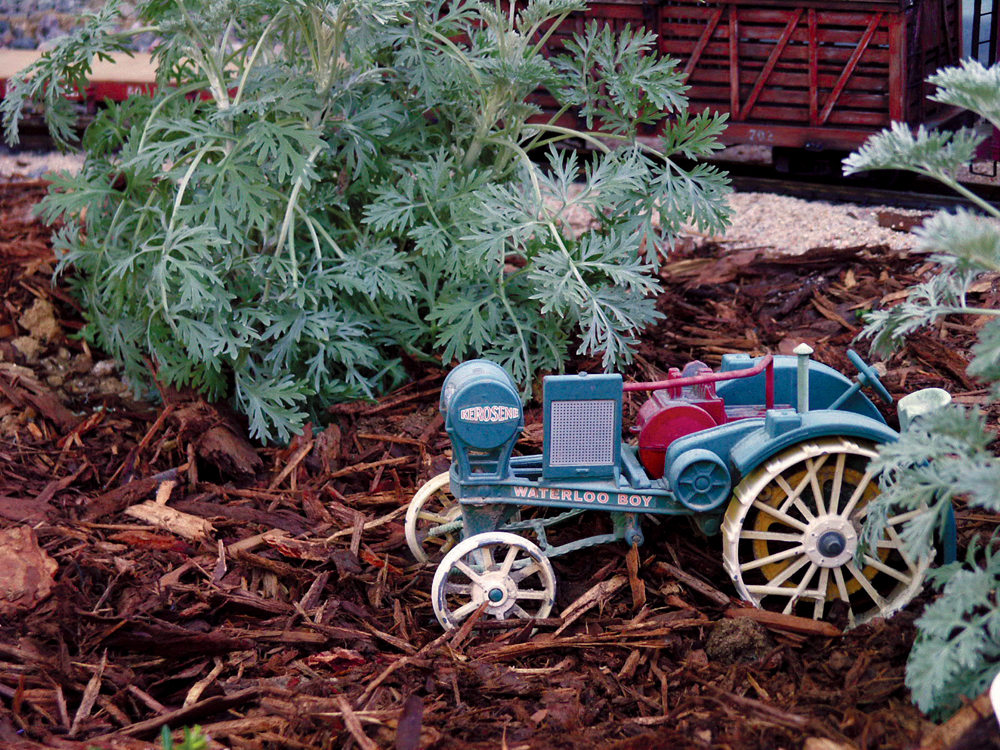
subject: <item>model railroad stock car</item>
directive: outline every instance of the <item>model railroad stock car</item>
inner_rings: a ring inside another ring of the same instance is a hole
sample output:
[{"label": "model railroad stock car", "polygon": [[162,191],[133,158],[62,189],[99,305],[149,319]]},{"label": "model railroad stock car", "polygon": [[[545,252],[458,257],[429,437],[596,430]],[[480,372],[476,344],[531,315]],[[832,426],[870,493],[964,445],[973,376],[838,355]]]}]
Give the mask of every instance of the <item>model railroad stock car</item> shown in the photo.
[{"label": "model railroad stock car", "polygon": [[[724,566],[738,595],[759,607],[817,619],[835,615],[851,626],[897,611],[919,591],[929,560],[909,558],[900,540],[900,525],[920,512],[890,512],[885,534],[869,551],[859,552],[862,524],[879,491],[878,479],[868,467],[878,445],[898,438],[860,388],[867,386],[888,403],[893,400],[873,369],[850,351],[858,375],[855,382],[809,357],[812,349],[802,344],[793,356],[725,354],[718,372],[697,361],[657,383],[625,383],[618,373],[546,376],[543,389],[544,448],[541,454],[513,455],[525,421],[520,398],[509,375],[498,365],[478,359],[455,367],[443,384],[440,405],[452,446],[451,469],[422,485],[407,508],[405,529],[408,546],[419,562],[436,563],[431,595],[434,611],[443,628],[456,628],[482,608],[486,618],[545,618],[556,601],[556,577],[550,559],[608,542],[643,543],[643,518],[660,517],[659,527],[688,520],[704,535],[721,534]],[[951,399],[940,389],[924,389],[901,399],[899,410],[903,423]],[[636,441],[623,441],[623,395],[632,391],[651,392],[631,429]],[[610,532],[578,538],[587,525],[572,521],[585,511],[606,511],[613,521]],[[942,549],[946,558],[955,556],[953,528]]]},{"label": "model railroad stock car", "polygon": [[[547,42],[548,52],[560,51],[567,38],[593,20],[616,29],[643,27],[657,34],[660,54],[676,57],[688,77],[690,110],[698,112],[709,109],[730,115],[722,140],[726,145],[755,144],[772,148],[777,168],[792,171],[812,171],[811,162],[830,154],[834,163],[895,120],[934,128],[954,123],[958,111],[929,99],[932,89],[925,79],[941,67],[957,65],[962,55],[962,0],[598,0],[568,19]],[[85,97],[92,106],[106,98],[117,100],[148,88],[154,78],[148,54],[98,67]],[[998,19],[990,0],[965,0],[972,17],[972,55],[988,66],[997,60]],[[29,63],[38,52],[0,50],[0,97],[9,76]],[[1000,153],[995,140],[984,147],[984,153]],[[544,94],[537,98],[543,106],[548,102]],[[655,138],[655,131],[641,137]]]},{"label": "model railroad stock car", "polygon": [[[962,54],[962,0],[599,0],[569,19],[549,41],[550,50],[560,50],[567,38],[593,20],[611,25],[615,29],[643,27],[657,34],[659,54],[677,58],[687,78],[690,111],[711,110],[728,114],[728,126],[721,139],[726,145],[755,144],[772,148],[775,165],[782,171],[812,171],[812,163],[830,155],[838,166],[840,158],[895,121],[931,128],[957,124],[958,110],[929,99],[934,89],[925,79],[941,67],[958,65]],[[997,18],[980,0],[965,0],[974,6],[972,53],[988,65],[996,61]]]}]

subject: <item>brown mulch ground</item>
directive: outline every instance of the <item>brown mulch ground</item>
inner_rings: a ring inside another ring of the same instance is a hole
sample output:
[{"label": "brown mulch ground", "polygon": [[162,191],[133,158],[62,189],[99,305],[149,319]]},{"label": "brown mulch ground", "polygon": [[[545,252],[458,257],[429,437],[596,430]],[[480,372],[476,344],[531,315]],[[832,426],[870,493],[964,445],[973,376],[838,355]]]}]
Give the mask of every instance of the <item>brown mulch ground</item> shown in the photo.
[{"label": "brown mulch ground", "polygon": [[[45,188],[38,184],[0,184],[0,590],[20,593],[0,597],[0,748],[151,748],[163,727],[206,726],[216,747],[253,748],[733,748],[853,748],[958,747],[954,735],[937,735],[910,702],[901,679],[920,602],[893,618],[844,634],[780,619],[749,627],[725,579],[717,540],[697,540],[686,524],[649,524],[639,554],[611,545],[556,560],[561,610],[601,582],[607,593],[567,627],[499,627],[442,634],[428,601],[432,568],[413,565],[402,534],[405,505],[418,485],[447,467],[448,442],[436,409],[441,373],[416,372],[413,384],[375,404],[345,405],[326,429],[308,432],[283,449],[252,449],[228,415],[203,404],[174,400],[159,408],[131,400],[100,355],[72,336],[81,324],[70,297],[50,284],[52,262],[48,231],[29,216]],[[696,357],[715,365],[723,351],[784,352],[805,339],[824,362],[851,373],[844,351],[860,327],[855,313],[897,298],[924,272],[920,261],[869,249],[819,249],[793,259],[703,245],[666,267],[660,308],[672,322],[649,332],[632,376],[646,380]],[[918,337],[893,362],[884,382],[896,396],[924,386],[944,386],[962,403],[984,403],[986,393],[964,375],[976,321],[963,321]],[[995,526],[995,519],[958,510],[959,542]],[[982,304],[996,305],[999,292],[990,281],[978,289]],[[529,424],[527,440],[537,448],[540,427]]]}]

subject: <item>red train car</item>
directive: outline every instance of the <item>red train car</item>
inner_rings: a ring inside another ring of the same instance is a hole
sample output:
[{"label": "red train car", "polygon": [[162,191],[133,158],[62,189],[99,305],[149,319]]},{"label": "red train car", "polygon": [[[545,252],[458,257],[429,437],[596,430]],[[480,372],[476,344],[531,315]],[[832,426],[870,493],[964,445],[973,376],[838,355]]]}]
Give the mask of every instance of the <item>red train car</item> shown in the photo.
[{"label": "red train car", "polygon": [[[123,55],[116,57],[114,61],[95,60],[89,88],[74,98],[84,100],[93,105],[106,99],[121,101],[135,93],[147,93],[154,87],[155,69],[151,55],[147,53],[137,53],[132,56]],[[0,49],[0,99],[6,94],[7,80],[36,60],[42,54],[36,50],[24,50]]]},{"label": "red train car", "polygon": [[[616,29],[643,27],[657,34],[659,53],[677,58],[688,77],[690,110],[698,112],[708,109],[729,114],[729,122],[721,139],[724,144],[759,144],[773,149],[775,166],[793,171],[816,171],[809,166],[816,153],[838,167],[840,157],[895,121],[935,128],[952,123],[960,112],[929,99],[933,89],[925,79],[941,67],[957,65],[962,56],[962,0],[598,0],[568,19],[548,41],[550,51],[558,51],[573,32],[580,32],[592,19]],[[154,78],[148,54],[115,65],[98,66],[86,96],[91,103],[107,97],[120,100],[132,92],[145,89]],[[973,54],[986,64],[995,62],[998,36],[996,0],[964,0],[970,3],[974,22],[971,36]],[[6,77],[23,66],[38,53],[0,50],[0,97]],[[541,93],[537,100],[544,106],[555,102]],[[1000,155],[1000,139],[992,140],[994,151]],[[645,132],[641,137],[655,139],[656,132]]]},{"label": "red train car", "polygon": [[691,111],[707,109],[729,114],[729,124],[721,140],[728,144],[753,144],[809,151],[856,149],[871,135],[897,121],[934,127],[948,123],[958,112],[929,99],[932,89],[925,79],[940,67],[958,64],[961,57],[961,0],[659,0],[600,0],[569,20],[549,43],[553,50],[592,19],[620,28],[641,26],[657,34],[660,54],[676,57],[687,75]]}]

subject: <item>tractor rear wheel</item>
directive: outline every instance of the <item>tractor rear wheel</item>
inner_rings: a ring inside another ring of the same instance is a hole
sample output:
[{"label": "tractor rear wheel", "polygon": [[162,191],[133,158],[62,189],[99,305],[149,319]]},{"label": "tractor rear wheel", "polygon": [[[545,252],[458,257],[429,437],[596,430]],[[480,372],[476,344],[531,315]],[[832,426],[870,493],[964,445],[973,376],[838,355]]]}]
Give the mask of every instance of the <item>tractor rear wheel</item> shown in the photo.
[{"label": "tractor rear wheel", "polygon": [[411,553],[418,562],[425,563],[438,560],[460,540],[462,533],[462,522],[461,506],[450,492],[450,472],[443,472],[424,483],[415,494],[407,509],[404,527],[406,541]]},{"label": "tractor rear wheel", "polygon": [[898,527],[923,511],[889,514],[886,530],[873,549],[863,554],[861,565],[854,562],[869,505],[879,494],[878,480],[868,465],[877,454],[871,444],[840,437],[813,439],[785,449],[748,474],[736,488],[722,526],[725,566],[740,595],[760,608],[820,619],[845,618],[850,628],[878,616],[886,617],[907,604],[920,591],[929,559],[912,559],[904,550]]}]

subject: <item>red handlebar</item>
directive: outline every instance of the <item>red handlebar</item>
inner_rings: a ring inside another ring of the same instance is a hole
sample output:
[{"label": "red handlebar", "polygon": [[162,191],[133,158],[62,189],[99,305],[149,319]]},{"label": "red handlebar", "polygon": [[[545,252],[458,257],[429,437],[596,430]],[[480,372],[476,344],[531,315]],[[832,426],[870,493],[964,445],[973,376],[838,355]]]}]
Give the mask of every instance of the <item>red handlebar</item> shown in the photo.
[{"label": "red handlebar", "polygon": [[627,392],[659,390],[665,388],[679,388],[701,384],[753,377],[766,370],[765,381],[765,408],[770,409],[774,408],[774,378],[773,355],[767,354],[756,364],[751,368],[722,373],[713,373],[684,377],[677,377],[655,382],[641,383],[628,383],[623,385],[623,390]]}]

